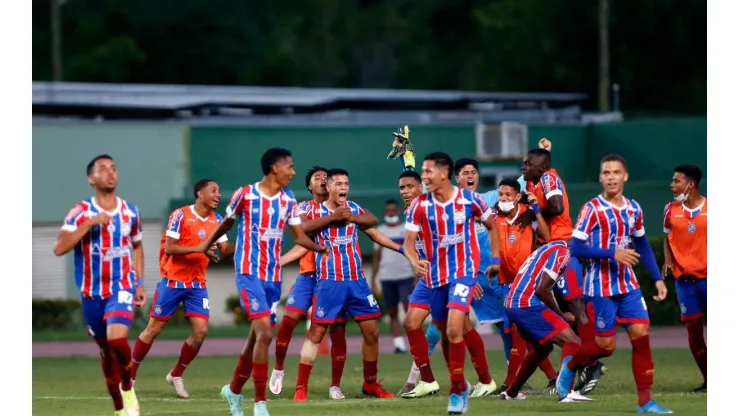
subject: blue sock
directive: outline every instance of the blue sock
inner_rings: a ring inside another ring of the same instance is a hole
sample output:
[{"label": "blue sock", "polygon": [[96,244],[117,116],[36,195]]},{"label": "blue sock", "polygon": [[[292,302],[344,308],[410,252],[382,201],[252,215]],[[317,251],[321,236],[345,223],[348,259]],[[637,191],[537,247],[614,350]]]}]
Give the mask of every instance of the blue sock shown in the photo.
[{"label": "blue sock", "polygon": [[502,321],[495,324],[496,331],[500,336],[502,340],[503,344],[504,352],[507,363],[510,359],[510,354],[512,347],[512,335],[505,333],[504,328],[504,322]]},{"label": "blue sock", "polygon": [[434,324],[430,324],[425,334],[428,344],[428,351],[430,358],[436,346],[440,340],[440,336],[437,328]]}]

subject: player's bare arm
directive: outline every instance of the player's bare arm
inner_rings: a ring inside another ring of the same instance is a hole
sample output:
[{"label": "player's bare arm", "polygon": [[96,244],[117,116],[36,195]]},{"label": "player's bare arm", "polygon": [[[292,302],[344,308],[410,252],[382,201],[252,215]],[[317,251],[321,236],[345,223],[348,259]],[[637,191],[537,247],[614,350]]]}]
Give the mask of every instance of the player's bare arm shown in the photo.
[{"label": "player's bare arm", "polygon": [[420,260],[416,251],[416,240],[419,232],[410,231],[408,228],[404,239],[403,250],[405,256],[412,266],[416,276],[422,276],[426,274],[429,262],[425,260]]},{"label": "player's bare arm", "polygon": [[295,243],[309,250],[325,255],[330,255],[331,251],[330,251],[329,247],[324,246],[320,246],[315,243],[306,234],[303,230],[302,225],[291,225],[290,227]]},{"label": "player's bare arm", "polygon": [[361,230],[373,241],[383,247],[396,251],[400,252],[402,246],[394,242],[384,234],[373,228],[365,230]]},{"label": "player's bare arm", "polygon": [[61,230],[54,246],[53,251],[56,256],[60,256],[64,255],[74,248],[90,231],[92,227],[106,224],[110,221],[110,217],[106,212],[102,212],[79,225],[75,231],[71,231]]},{"label": "player's bare arm", "polygon": [[663,247],[665,263],[662,268],[662,275],[667,278],[668,274],[668,270],[672,271],[673,267],[673,259],[674,259],[673,255],[672,250],[668,241],[668,237],[666,236],[663,241]]},{"label": "player's bare arm", "polygon": [[312,234],[331,225],[334,221],[348,221],[352,215],[350,207],[342,206],[336,209],[331,215],[304,221],[303,215],[301,225],[302,229],[305,234]]},{"label": "player's bare arm", "polygon": [[229,231],[232,227],[236,219],[232,217],[225,217],[222,221],[212,235],[205,241],[198,246],[197,247],[197,252],[207,253],[211,248],[218,239]]},{"label": "player's bare arm", "polygon": [[377,217],[369,211],[365,211],[364,213],[358,215],[354,215],[350,216],[349,221],[361,227],[364,232],[366,228],[370,227],[374,227],[378,225],[379,221]]},{"label": "player's bare arm", "polygon": [[188,246],[180,245],[176,242],[179,240],[172,237],[167,236],[165,241],[164,250],[165,254],[172,256],[180,256],[195,253],[199,253],[198,246]]},{"label": "player's bare arm", "polygon": [[500,269],[499,265],[500,259],[500,239],[498,227],[495,221],[494,215],[490,215],[481,223],[488,229],[488,236],[493,259],[493,264],[486,269],[485,274],[489,277],[489,281]]},{"label": "player's bare arm", "polygon": [[546,218],[557,216],[563,214],[564,210],[564,201],[562,195],[552,195],[547,200],[547,206],[541,210],[542,215]]},{"label": "player's bare arm", "polygon": [[371,287],[376,287],[377,281],[377,276],[379,272],[379,267],[382,256],[382,248],[378,247],[379,248],[374,249],[372,258],[371,281]]},{"label": "player's bare arm", "polygon": [[558,279],[558,276],[554,276],[547,271],[542,271],[543,275],[538,286],[534,291],[537,296],[544,304],[566,320],[566,322],[571,323],[574,321],[574,316],[570,313],[563,313],[560,309],[556,300],[552,292],[552,288]]},{"label": "player's bare arm", "polygon": [[217,243],[217,247],[219,252],[221,253],[222,257],[228,257],[232,256],[235,252],[235,244],[228,242],[229,241],[225,241],[223,242]]},{"label": "player's bare arm", "polygon": [[302,258],[309,250],[299,245],[295,245],[287,252],[281,256],[280,261],[280,265],[284,266]]},{"label": "player's bare arm", "polygon": [[[137,277],[137,280],[141,281],[144,276],[144,254],[143,245],[141,241],[132,242],[133,254],[133,269]],[[143,285],[137,285],[136,290],[136,296],[134,301],[135,307],[142,307],[146,302],[147,296]]]},{"label": "player's bare arm", "polygon": [[537,226],[537,234],[546,242],[550,240],[550,235],[549,228],[546,221],[539,208],[537,196],[530,192],[526,193],[527,200],[530,206],[530,211],[535,215]]}]

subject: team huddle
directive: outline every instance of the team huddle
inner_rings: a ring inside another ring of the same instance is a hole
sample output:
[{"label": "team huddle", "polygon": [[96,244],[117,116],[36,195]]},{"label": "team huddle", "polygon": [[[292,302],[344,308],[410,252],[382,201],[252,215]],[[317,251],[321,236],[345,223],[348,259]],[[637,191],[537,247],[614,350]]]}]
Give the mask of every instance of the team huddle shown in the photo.
[{"label": "team huddle", "polygon": [[[705,380],[695,391],[706,391],[706,347],[702,319],[706,311],[706,275],[707,201],[698,191],[703,172],[689,164],[676,167],[671,186],[675,201],[668,204],[663,215],[666,261],[661,272],[645,234],[642,207],[622,194],[628,177],[627,162],[620,155],[607,155],[600,163],[600,179],[604,192],[583,205],[573,225],[566,186],[551,165],[550,142],[545,139],[523,159],[522,177],[502,180],[496,190],[478,194],[478,163],[472,159],[453,160],[445,153],[435,152],[425,156],[419,173],[406,165],[397,182],[405,208],[405,236],[401,245],[377,230],[378,217],[348,198],[351,176],[346,170],[312,167],[304,181],[313,199],[299,203],[288,187],[295,174],[291,152],[281,148],[268,149],[261,158],[263,180],[236,189],[228,202],[225,218],[215,212],[222,198],[217,182],[206,178],[194,185],[195,202],[172,212],[160,242],[160,279],[152,299],[148,324],[131,350],[127,341],[136,308],[144,306],[142,229],[139,209],[115,195],[118,176],[113,158],[101,154],[88,164],[87,175],[96,195],[76,205],[67,215],[53,252],[60,256],[74,249],[75,273],[89,334],[99,346],[106,385],[114,405],[114,416],[140,415],[134,387],[137,371],[156,338],[181,303],[193,329],[167,379],[179,397],[189,398],[182,376],[205,340],[210,310],[205,272],[209,262],[233,256],[239,300],[251,327],[230,382],[220,389],[232,416],[243,416],[243,387],[251,377],[254,384],[254,415],[267,416],[267,388],[273,395],[282,395],[287,351],[297,323],[310,312],[311,323],[301,348],[293,401],[306,401],[310,376],[324,336],[331,338],[331,400],[345,399],[340,387],[347,350],[344,326],[351,317],[362,332],[363,394],[378,398],[419,398],[440,392],[429,357],[440,343],[450,377],[447,413],[467,413],[470,398],[494,395],[504,400],[523,400],[529,379],[539,367],[549,379],[547,389],[562,402],[586,401],[607,369],[600,360],[614,354],[617,325],[625,326],[632,344],[632,366],[638,397],[637,413],[673,413],[652,399],[653,371],[648,312],[633,266],[642,263],[654,281],[656,302],[669,295],[664,280],[671,269],[692,352]],[[377,244],[406,257],[416,277],[403,324],[413,361],[408,379],[398,395],[385,390],[378,379],[378,320],[382,313],[364,273],[358,233],[362,232]],[[498,387],[490,374],[484,341],[470,321],[471,308],[480,322],[493,323],[503,342],[507,365],[506,380]],[[282,266],[299,260],[299,275],[290,290],[276,337],[275,361],[270,375],[268,359],[282,290]],[[463,374],[468,350],[479,381],[473,387]],[[297,245],[283,254],[283,237],[287,225]],[[549,358],[555,344],[561,348],[560,371],[556,372]],[[236,224],[236,242],[230,243],[225,234]],[[425,332],[421,328],[430,315],[432,323]]]}]

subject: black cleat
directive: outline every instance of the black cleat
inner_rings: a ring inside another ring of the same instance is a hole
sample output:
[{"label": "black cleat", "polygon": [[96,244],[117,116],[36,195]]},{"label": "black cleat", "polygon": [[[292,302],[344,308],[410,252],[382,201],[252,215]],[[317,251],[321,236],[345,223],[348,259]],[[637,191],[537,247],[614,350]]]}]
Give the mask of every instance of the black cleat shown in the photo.
[{"label": "black cleat", "polygon": [[703,383],[692,390],[691,393],[707,393],[707,383],[705,380]]},{"label": "black cleat", "polygon": [[495,395],[499,395],[507,390],[508,386],[505,384],[501,384],[494,392],[493,394]]},{"label": "black cleat", "polygon": [[[592,392],[597,386],[601,377],[606,373],[607,369],[599,360],[595,364],[584,369],[583,373],[584,377],[583,385],[579,389],[575,390],[581,392],[579,393],[585,396]],[[579,382],[580,385],[580,379]]]},{"label": "black cleat", "polygon": [[557,392],[556,387],[556,379],[550,379],[549,381],[548,379],[548,384],[544,390],[544,395],[556,395]]}]

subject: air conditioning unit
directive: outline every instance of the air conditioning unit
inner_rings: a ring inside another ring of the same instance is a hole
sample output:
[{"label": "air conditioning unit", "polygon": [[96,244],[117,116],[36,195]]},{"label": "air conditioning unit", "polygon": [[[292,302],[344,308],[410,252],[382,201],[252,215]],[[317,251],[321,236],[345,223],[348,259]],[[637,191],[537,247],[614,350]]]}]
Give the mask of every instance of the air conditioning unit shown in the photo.
[{"label": "air conditioning unit", "polygon": [[477,124],[476,129],[476,156],[480,160],[522,159],[528,151],[528,130],[526,125],[514,122],[503,122],[495,124],[487,124],[482,122]]}]

